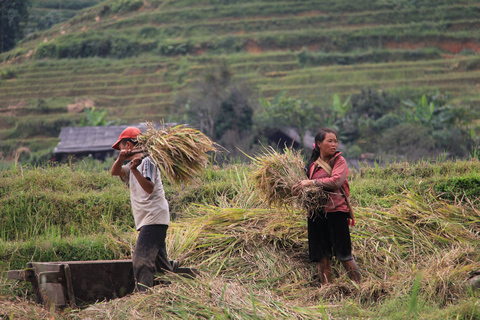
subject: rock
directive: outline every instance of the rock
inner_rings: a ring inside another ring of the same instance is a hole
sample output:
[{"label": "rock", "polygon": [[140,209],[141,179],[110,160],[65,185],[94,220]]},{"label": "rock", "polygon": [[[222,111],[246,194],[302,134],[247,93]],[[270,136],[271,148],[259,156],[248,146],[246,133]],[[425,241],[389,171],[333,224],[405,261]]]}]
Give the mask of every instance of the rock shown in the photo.
[{"label": "rock", "polygon": [[469,285],[470,286],[474,289],[480,289],[480,275],[477,275],[471,278],[467,281]]},{"label": "rock", "polygon": [[67,106],[69,114],[70,113],[79,113],[83,112],[85,108],[92,108],[94,105],[94,101],[91,99],[80,98],[76,98],[74,104],[68,104]]}]

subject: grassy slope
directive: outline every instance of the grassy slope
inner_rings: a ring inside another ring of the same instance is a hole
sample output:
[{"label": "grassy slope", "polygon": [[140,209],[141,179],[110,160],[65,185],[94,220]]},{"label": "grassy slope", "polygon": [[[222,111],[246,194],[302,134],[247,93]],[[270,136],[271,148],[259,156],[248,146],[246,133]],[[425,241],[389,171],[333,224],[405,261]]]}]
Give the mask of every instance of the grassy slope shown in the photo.
[{"label": "grassy slope", "polygon": [[[188,186],[175,187],[166,183],[167,197],[177,218],[169,229],[168,248],[169,256],[201,270],[201,276],[193,281],[173,277],[169,287],[157,287],[148,295],[133,295],[83,309],[52,313],[34,305],[28,286],[1,279],[0,284],[0,304],[3,314],[18,319],[76,318],[114,319],[177,318],[297,318],[301,319],[360,318],[402,319],[409,317],[436,319],[474,319],[479,317],[478,293],[466,290],[466,280],[480,268],[478,228],[480,219],[477,203],[480,192],[479,161],[473,160],[456,162],[396,164],[380,168],[362,168],[352,173],[351,185],[357,220],[352,232],[354,252],[365,280],[358,287],[350,283],[339,263],[334,262],[334,285],[319,288],[315,282],[315,266],[307,260],[306,221],[301,211],[267,209],[248,177],[253,168],[243,165],[209,168]],[[129,258],[136,237],[128,204],[128,190],[107,172],[88,165],[86,167],[14,168],[1,172],[2,238],[0,242],[1,271],[24,267],[27,261],[83,260]],[[465,193],[470,199],[461,199]]]},{"label": "grassy slope", "polygon": [[74,17],[78,11],[97,4],[104,0],[32,0],[30,14],[26,28],[26,34],[30,34],[38,31],[47,29],[56,24],[64,22]]},{"label": "grassy slope", "polygon": [[[36,151],[30,140],[38,137],[47,138],[48,146],[55,146],[60,127],[78,122],[81,115],[68,112],[67,105],[74,103],[76,98],[93,99],[98,108],[107,109],[109,119],[121,119],[126,122],[168,119],[172,116],[171,106],[177,92],[188,89],[188,84],[199,76],[206,66],[218,59],[226,59],[236,76],[249,79],[258,86],[262,95],[269,99],[283,90],[294,96],[306,97],[323,106],[335,92],[347,96],[366,86],[389,89],[401,87],[438,88],[461,100],[475,104],[480,99],[476,87],[479,77],[480,60],[474,55],[478,50],[478,14],[480,7],[475,1],[436,1],[434,6],[429,1],[419,2],[401,1],[394,4],[381,1],[345,1],[261,1],[181,1],[167,2],[151,1],[134,11],[123,11],[111,0],[82,11],[68,22],[30,36],[11,52],[1,55],[9,61],[0,64],[0,70],[11,73],[0,82],[1,141],[0,148],[8,158],[20,145]],[[79,52],[75,45],[87,46],[106,39],[127,47],[112,49],[104,58],[88,57],[73,59],[38,59],[44,45],[54,49],[58,57],[67,57]],[[113,58],[122,53],[122,59]]]}]

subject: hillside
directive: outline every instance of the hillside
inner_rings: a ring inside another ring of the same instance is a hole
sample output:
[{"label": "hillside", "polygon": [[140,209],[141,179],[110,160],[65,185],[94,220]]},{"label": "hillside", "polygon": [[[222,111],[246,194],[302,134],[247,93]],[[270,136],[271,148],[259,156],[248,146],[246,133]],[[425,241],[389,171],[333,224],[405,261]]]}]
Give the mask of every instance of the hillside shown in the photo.
[{"label": "hillside", "polygon": [[28,35],[37,31],[49,29],[54,25],[64,22],[74,17],[78,11],[88,7],[90,7],[99,3],[104,0],[31,0],[31,8],[28,21],[25,32]]},{"label": "hillside", "polygon": [[452,101],[476,108],[480,102],[477,84],[480,78],[479,3],[473,0],[409,1],[285,1],[166,1],[108,0],[80,11],[69,20],[44,31],[38,31],[25,39],[13,50],[1,55],[0,74],[0,150],[5,158],[12,157],[22,146],[30,152],[43,154],[56,145],[61,126],[79,124],[85,101],[107,111],[107,119],[127,123],[157,120],[179,121],[181,111],[173,105],[177,94],[190,90],[190,84],[199,79],[208,66],[217,64],[219,60],[225,61],[237,79],[246,79],[259,90],[259,95],[269,100],[283,91],[292,96],[310,100],[322,107],[328,107],[334,93],[346,97],[368,87],[387,90],[410,88],[424,91],[437,89],[451,97]]}]

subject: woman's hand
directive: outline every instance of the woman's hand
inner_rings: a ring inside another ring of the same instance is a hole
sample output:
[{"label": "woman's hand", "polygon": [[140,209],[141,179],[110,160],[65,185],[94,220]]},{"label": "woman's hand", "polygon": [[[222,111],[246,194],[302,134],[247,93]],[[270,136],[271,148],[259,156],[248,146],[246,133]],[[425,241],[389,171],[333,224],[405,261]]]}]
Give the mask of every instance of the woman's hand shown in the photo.
[{"label": "woman's hand", "polygon": [[300,181],[299,181],[292,186],[292,191],[293,195],[298,195],[302,189],[308,186],[313,186],[314,184],[314,180],[302,180]]},{"label": "woman's hand", "polygon": [[302,187],[301,186],[301,181],[296,182],[293,186],[292,185],[291,191],[294,196],[297,196],[299,193]]}]

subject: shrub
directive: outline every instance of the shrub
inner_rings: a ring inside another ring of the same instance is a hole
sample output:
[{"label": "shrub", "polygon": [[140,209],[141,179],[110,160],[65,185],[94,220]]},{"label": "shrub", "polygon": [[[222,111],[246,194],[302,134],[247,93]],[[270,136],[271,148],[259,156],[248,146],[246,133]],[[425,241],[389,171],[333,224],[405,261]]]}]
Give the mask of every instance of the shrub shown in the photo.
[{"label": "shrub", "polygon": [[384,152],[406,156],[408,160],[410,158],[414,158],[416,159],[429,156],[431,151],[434,149],[435,142],[429,129],[418,124],[402,123],[384,132],[378,142]]},{"label": "shrub", "polygon": [[24,119],[20,122],[17,122],[16,126],[9,133],[5,138],[8,139],[22,139],[29,138],[37,136],[49,137],[53,137],[57,138],[60,132],[62,127],[67,126],[74,125],[74,119],[73,119],[67,115],[52,119],[46,120],[42,118],[30,118]]},{"label": "shrub", "polygon": [[442,198],[453,200],[453,199],[458,198],[465,196],[470,199],[476,199],[480,198],[480,176],[472,176],[470,177],[454,177],[450,178],[443,182],[437,184],[434,188],[436,192],[441,193]]},{"label": "shrub", "polygon": [[216,67],[206,70],[200,79],[191,84],[192,88],[189,93],[176,98],[177,114],[187,115],[189,124],[197,127],[208,136],[212,138],[229,151],[228,157],[243,155],[237,148],[241,148],[245,152],[249,152],[252,142],[253,112],[257,108],[255,90],[249,83],[236,79],[224,61],[218,59]]},{"label": "shrub", "polygon": [[[3,54],[3,60],[6,61],[7,61],[20,57],[26,53],[26,51],[25,49],[20,47],[16,47],[16,48],[9,51]],[[2,59],[2,57],[0,57],[0,62]]]},{"label": "shrub", "polygon": [[159,31],[156,27],[150,26],[146,26],[139,30],[138,35],[142,38],[151,38],[155,37],[158,33]]},{"label": "shrub", "polygon": [[467,62],[465,67],[466,71],[471,71],[480,69],[480,59],[475,59]]},{"label": "shrub", "polygon": [[[398,61],[416,61],[422,59],[437,59],[441,57],[440,51],[437,49],[409,50],[381,50],[383,49],[365,51],[361,51],[345,53],[337,52],[332,53],[322,52],[311,52],[305,49],[296,55],[300,66],[338,65],[352,65],[362,63],[372,63],[389,62],[393,60]],[[338,46],[338,41],[335,42]]]},{"label": "shrub", "polygon": [[15,71],[8,69],[4,69],[6,70],[0,70],[0,80],[5,80],[12,79],[17,77],[17,73]]},{"label": "shrub", "polygon": [[135,11],[141,8],[144,4],[143,0],[118,0],[112,4],[110,8],[112,12],[126,12]]},{"label": "shrub", "polygon": [[39,59],[46,58],[55,58],[56,56],[56,47],[55,43],[52,42],[44,43],[43,42],[36,46],[35,51],[35,55],[34,53],[35,58]]},{"label": "shrub", "polygon": [[148,51],[156,48],[156,43],[149,43],[141,45],[138,41],[127,38],[123,36],[113,35],[89,34],[85,35],[63,37],[52,42],[39,44],[35,51],[35,58],[69,58],[104,57],[123,58],[132,56],[139,53],[142,50]]},{"label": "shrub", "polygon": [[84,0],[80,1],[76,0],[41,0],[43,1],[39,1],[38,5],[42,8],[54,9],[58,9],[60,8],[64,10],[66,9],[69,10],[79,10],[96,5],[97,4],[103,0]]},{"label": "shrub", "polygon": [[392,128],[402,123],[402,119],[397,115],[390,113],[388,113],[380,118],[374,122],[374,127],[379,130],[382,131]]},{"label": "shrub", "polygon": [[186,42],[175,43],[165,44],[161,44],[159,47],[159,54],[167,56],[182,55],[184,55],[191,52],[193,48],[193,45],[188,41]]},{"label": "shrub", "polygon": [[428,157],[434,157],[445,151],[450,156],[466,156],[473,146],[473,139],[466,129],[473,119],[478,118],[475,111],[468,106],[456,105],[449,105],[450,97],[436,90],[406,89],[391,92],[381,91],[366,87],[360,94],[351,95],[352,109],[341,119],[339,131],[343,142],[352,145],[359,141],[365,142],[360,146],[363,152],[374,153],[378,155],[383,152],[390,156],[398,155],[405,156],[410,160]]}]

